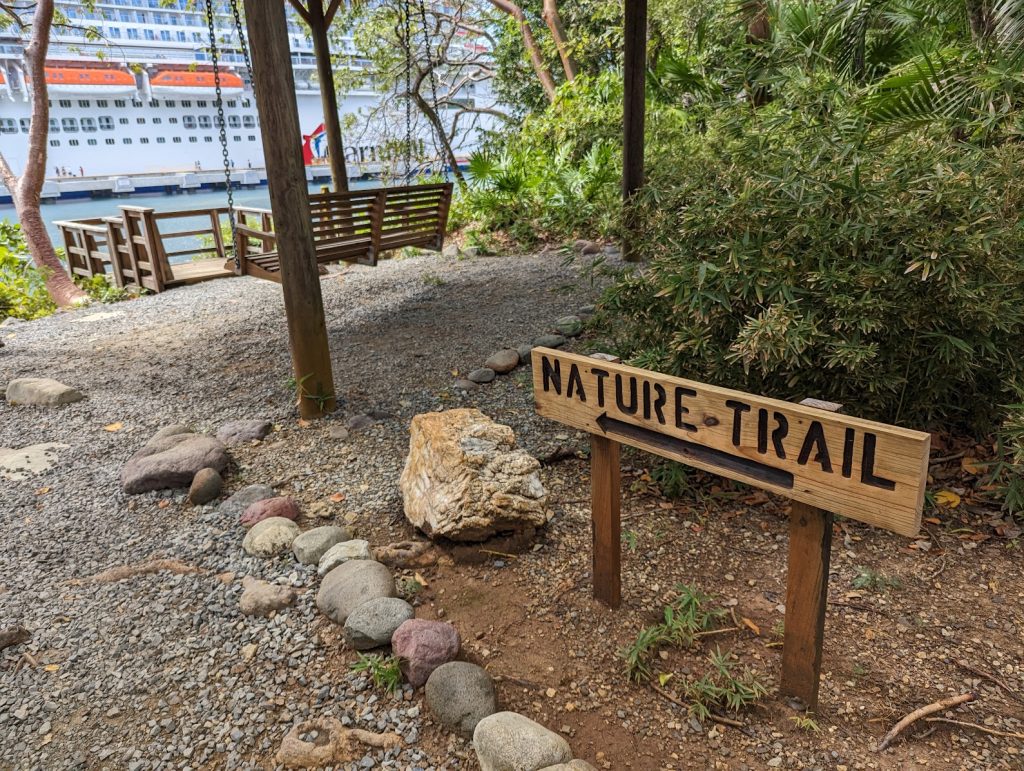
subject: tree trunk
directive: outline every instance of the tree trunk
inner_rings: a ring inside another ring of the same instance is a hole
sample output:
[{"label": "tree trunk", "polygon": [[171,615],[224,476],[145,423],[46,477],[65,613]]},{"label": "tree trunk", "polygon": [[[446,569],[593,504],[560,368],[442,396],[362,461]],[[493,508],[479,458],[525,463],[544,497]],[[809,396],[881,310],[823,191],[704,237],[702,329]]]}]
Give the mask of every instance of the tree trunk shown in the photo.
[{"label": "tree trunk", "polygon": [[309,7],[311,33],[317,65],[318,78],[320,83],[322,107],[330,163],[335,192],[348,191],[348,180],[340,125],[340,121],[327,32],[331,21],[326,18],[322,0],[310,0]]},{"label": "tree trunk", "polygon": [[49,121],[49,103],[44,69],[54,11],[54,0],[40,0],[36,5],[32,23],[30,40],[24,49],[25,70],[30,80],[32,112],[28,138],[28,150],[25,168],[20,176],[15,175],[4,157],[0,153],[0,175],[11,194],[27,245],[35,265],[44,271],[47,290],[54,302],[61,307],[88,300],[88,295],[74,284],[55,253],[40,210],[40,198],[46,170]]},{"label": "tree trunk", "polygon": [[557,49],[568,82],[573,83],[578,73],[578,66],[570,51],[564,26],[557,8],[557,0],[543,0],[542,16],[551,34]]},{"label": "tree trunk", "polygon": [[519,6],[510,0],[489,0],[492,5],[499,10],[513,17],[518,22],[524,45],[529,56],[534,70],[549,101],[554,103],[556,92],[556,88],[552,74],[545,63],[541,51],[523,11]]},{"label": "tree trunk", "polygon": [[442,144],[449,165],[461,188],[465,188],[465,178],[458,164],[457,158],[445,132],[435,108],[424,99],[417,87],[412,96],[420,110],[432,125],[438,139]]}]

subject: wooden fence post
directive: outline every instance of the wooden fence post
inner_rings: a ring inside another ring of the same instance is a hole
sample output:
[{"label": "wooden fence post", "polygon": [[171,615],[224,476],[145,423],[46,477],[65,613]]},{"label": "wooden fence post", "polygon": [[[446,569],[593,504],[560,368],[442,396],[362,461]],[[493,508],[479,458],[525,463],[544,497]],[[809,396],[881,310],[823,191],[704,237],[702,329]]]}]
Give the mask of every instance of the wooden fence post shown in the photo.
[{"label": "wooden fence post", "polygon": [[[807,711],[813,712],[817,710],[827,600],[833,521],[832,513],[805,503],[790,501],[789,544],[781,688],[782,694],[797,699]],[[800,403],[832,412],[840,412],[843,405],[807,399]]]},{"label": "wooden fence post", "polygon": [[594,597],[611,608],[618,608],[621,603],[621,521],[620,517],[621,491],[620,443],[596,434],[591,434],[591,467],[593,546],[592,555]]}]

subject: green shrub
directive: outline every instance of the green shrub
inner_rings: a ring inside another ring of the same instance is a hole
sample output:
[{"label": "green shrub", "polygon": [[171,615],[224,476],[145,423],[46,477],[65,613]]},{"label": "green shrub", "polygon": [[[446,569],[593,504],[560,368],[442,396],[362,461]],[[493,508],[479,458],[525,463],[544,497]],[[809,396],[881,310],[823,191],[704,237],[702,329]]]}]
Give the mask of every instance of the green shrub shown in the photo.
[{"label": "green shrub", "polygon": [[0,224],[0,320],[11,317],[27,320],[41,317],[53,313],[56,307],[50,298],[45,286],[45,275],[32,263],[19,225],[3,220]]},{"label": "green shrub", "polygon": [[641,366],[787,399],[814,397],[842,402],[854,414],[920,427],[942,422],[946,428],[984,429],[992,425],[1022,376],[1020,341],[1024,328],[1024,236],[1019,217],[1024,191],[1024,149],[1015,144],[981,150],[920,136],[882,147],[864,147],[855,135],[836,135],[799,111],[767,110],[752,119],[739,107],[713,115],[705,134],[680,134],[677,144],[649,162],[650,184],[642,203],[639,241],[650,262],[641,270],[625,274],[605,298],[606,321],[619,349]]}]

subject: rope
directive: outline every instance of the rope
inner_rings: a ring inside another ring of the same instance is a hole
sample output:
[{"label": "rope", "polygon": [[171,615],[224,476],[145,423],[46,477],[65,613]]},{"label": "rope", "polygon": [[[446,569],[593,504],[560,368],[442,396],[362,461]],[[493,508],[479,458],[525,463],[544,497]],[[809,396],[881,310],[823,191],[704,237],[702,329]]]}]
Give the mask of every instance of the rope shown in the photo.
[{"label": "rope", "polygon": [[412,35],[410,3],[406,0],[404,7],[404,46],[406,54],[405,69],[405,120],[406,124],[405,149],[405,179],[407,183],[411,175],[412,141]]},{"label": "rope", "polygon": [[[419,0],[419,8],[423,32],[424,45],[430,79],[432,98],[432,105],[436,115],[438,109],[437,80],[432,53],[431,37],[428,31],[427,17],[424,0]],[[441,160],[441,153],[438,134],[438,127],[428,119],[432,129],[431,133],[436,157]]]}]

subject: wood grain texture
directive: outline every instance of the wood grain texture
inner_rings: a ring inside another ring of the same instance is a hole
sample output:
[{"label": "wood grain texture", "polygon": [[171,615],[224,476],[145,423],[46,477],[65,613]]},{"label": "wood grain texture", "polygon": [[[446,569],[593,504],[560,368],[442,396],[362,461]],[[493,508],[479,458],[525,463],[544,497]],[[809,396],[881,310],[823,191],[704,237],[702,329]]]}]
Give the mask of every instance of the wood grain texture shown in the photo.
[{"label": "wood grain texture", "polygon": [[621,496],[620,444],[601,436],[591,435],[592,526],[593,530],[593,592],[596,599],[612,608],[618,608],[621,603],[621,518],[620,514]]},{"label": "wood grain texture", "polygon": [[301,130],[296,103],[284,3],[277,0],[245,0],[245,15],[250,44],[254,77],[260,85],[255,94],[259,114],[271,205],[273,213],[281,279],[295,379],[306,396],[297,399],[302,418],[313,418],[335,409],[335,393],[317,260],[315,252],[305,171],[300,144]]},{"label": "wood grain texture", "polygon": [[918,534],[926,479],[930,438],[928,434],[670,376],[550,349],[536,348],[532,354],[535,403],[538,413],[547,418],[715,473],[908,536]]},{"label": "wood grain texture", "polygon": [[807,504],[795,501],[791,505],[789,528],[789,546],[781,688],[782,695],[799,699],[809,712],[817,710],[827,600],[833,517],[831,513]]}]

